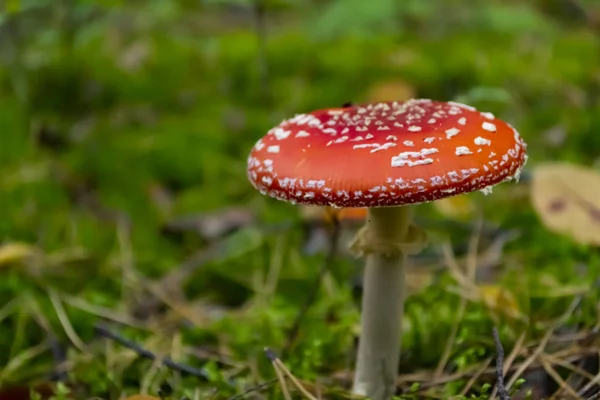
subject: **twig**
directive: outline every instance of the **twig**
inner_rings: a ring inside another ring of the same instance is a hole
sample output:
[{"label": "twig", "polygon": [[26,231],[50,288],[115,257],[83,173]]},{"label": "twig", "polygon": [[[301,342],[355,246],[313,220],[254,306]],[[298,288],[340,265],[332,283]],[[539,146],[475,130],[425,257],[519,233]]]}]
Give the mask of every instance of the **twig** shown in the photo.
[{"label": "twig", "polygon": [[303,306],[300,308],[290,329],[287,341],[282,352],[284,355],[288,354],[294,345],[297,338],[300,327],[310,308],[316,299],[324,276],[327,272],[336,255],[339,242],[339,238],[341,229],[340,222],[338,217],[335,213],[331,215],[333,227],[331,234],[328,252],[320,267],[315,283],[311,286],[311,290]]},{"label": "twig", "polygon": [[498,394],[501,400],[510,400],[510,396],[504,384],[503,361],[504,363],[504,350],[500,340],[498,331],[495,326],[493,329],[493,336],[495,344],[497,354],[496,363],[496,372],[497,380]]},{"label": "twig", "polygon": [[[151,360],[155,360],[159,359],[155,354],[139,345],[137,343],[123,337],[105,327],[96,324],[95,331],[101,336],[110,339],[135,352],[139,356]],[[165,357],[160,360],[162,365],[173,370],[197,377],[203,380],[207,380],[209,375],[203,370],[186,364],[174,362],[170,357]]]},{"label": "twig", "polygon": [[[524,343],[526,335],[525,335],[524,331],[519,337],[513,348],[504,362],[503,371],[504,377],[508,373],[516,358],[519,354],[523,348]],[[499,389],[497,385],[493,389],[490,396],[491,399],[495,399]]]}]

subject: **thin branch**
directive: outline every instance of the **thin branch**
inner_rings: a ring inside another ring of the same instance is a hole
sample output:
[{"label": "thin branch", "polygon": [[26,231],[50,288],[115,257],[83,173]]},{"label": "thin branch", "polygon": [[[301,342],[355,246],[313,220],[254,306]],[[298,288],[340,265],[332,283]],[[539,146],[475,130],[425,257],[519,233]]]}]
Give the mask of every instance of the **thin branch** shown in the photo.
[{"label": "thin branch", "polygon": [[167,368],[205,380],[209,378],[207,374],[204,370],[186,364],[174,362],[170,357],[165,357],[161,359],[156,355],[135,342],[125,338],[103,326],[96,324],[95,329],[98,335],[114,341],[127,348],[135,352],[139,356],[151,360],[158,360]]},{"label": "thin branch", "polygon": [[501,400],[510,400],[510,396],[504,384],[503,361],[504,363],[504,350],[500,340],[498,331],[495,326],[493,329],[493,336],[495,344],[497,354],[496,361],[496,370],[497,382],[498,394]]},{"label": "thin branch", "polygon": [[[506,359],[503,366],[503,371],[504,377],[510,370],[510,369],[518,355],[522,352],[520,351],[523,350],[526,334],[523,332],[519,337],[516,343]],[[494,386],[494,387],[490,396],[491,399],[495,399],[499,389],[498,385]]]}]

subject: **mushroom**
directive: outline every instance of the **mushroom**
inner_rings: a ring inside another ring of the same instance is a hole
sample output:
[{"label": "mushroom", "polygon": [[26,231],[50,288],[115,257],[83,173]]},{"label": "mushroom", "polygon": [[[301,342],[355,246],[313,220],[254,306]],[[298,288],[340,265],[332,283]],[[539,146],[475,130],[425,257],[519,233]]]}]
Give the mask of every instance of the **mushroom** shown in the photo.
[{"label": "mushroom", "polygon": [[411,205],[478,190],[488,195],[493,185],[519,177],[520,171],[526,162],[526,145],[515,128],[489,114],[457,102],[441,102],[424,99],[413,99],[406,101],[393,101],[319,110],[294,116],[273,128],[255,144],[248,158],[248,177],[253,186],[263,194],[277,199],[299,204],[338,207],[367,207],[368,211],[366,224],[358,233],[351,246],[356,253],[366,257],[362,303],[361,330],[353,388],[355,394],[367,396],[374,400],[388,400],[394,395],[400,358],[401,326],[404,304],[404,256],[420,252],[426,244],[426,234],[411,222]]}]

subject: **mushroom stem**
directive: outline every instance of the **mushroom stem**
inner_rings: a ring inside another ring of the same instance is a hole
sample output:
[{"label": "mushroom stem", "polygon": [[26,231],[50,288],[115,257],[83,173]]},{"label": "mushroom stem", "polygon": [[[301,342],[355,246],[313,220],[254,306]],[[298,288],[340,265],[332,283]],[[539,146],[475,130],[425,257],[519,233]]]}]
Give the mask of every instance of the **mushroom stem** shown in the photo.
[{"label": "mushroom stem", "polygon": [[[396,378],[400,361],[401,322],[404,306],[404,255],[402,251],[394,251],[386,254],[381,251],[367,253],[363,289],[361,327],[361,331],[353,389],[354,394],[366,396],[373,400],[388,400],[393,397],[396,387]],[[399,207],[369,208],[366,229],[370,241],[377,243],[403,242],[409,232],[410,218],[410,208],[405,206]]]}]

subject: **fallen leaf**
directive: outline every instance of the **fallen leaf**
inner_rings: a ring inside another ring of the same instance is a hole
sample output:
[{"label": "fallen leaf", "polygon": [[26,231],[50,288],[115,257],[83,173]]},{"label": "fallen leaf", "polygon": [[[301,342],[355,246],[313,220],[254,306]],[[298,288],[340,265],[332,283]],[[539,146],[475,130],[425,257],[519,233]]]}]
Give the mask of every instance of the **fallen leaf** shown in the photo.
[{"label": "fallen leaf", "polygon": [[536,212],[546,227],[554,232],[568,235],[579,243],[600,246],[600,173],[588,168],[566,163],[547,163],[537,167],[532,171],[531,201]]},{"label": "fallen leaf", "polygon": [[15,242],[16,243],[7,243],[1,246],[0,247],[0,266],[7,265],[12,263],[21,261],[26,258],[35,255],[36,252],[34,247],[28,244]]},{"label": "fallen leaf", "polygon": [[490,285],[480,285],[477,287],[479,296],[482,302],[490,309],[516,319],[522,319],[523,317],[519,309],[519,306],[513,294],[506,289],[497,285]]}]

